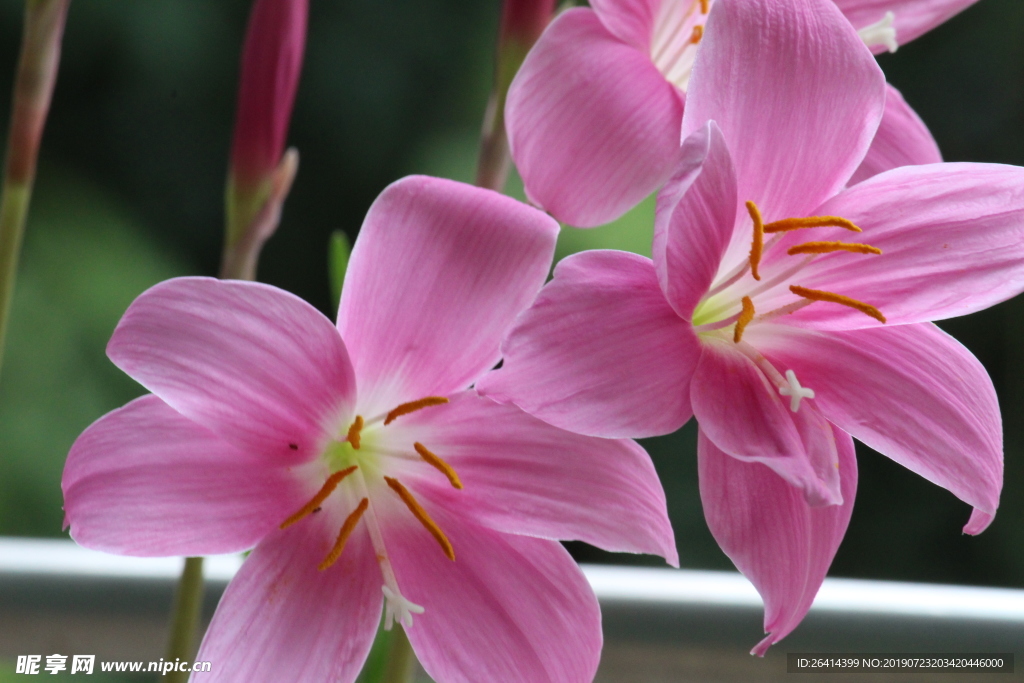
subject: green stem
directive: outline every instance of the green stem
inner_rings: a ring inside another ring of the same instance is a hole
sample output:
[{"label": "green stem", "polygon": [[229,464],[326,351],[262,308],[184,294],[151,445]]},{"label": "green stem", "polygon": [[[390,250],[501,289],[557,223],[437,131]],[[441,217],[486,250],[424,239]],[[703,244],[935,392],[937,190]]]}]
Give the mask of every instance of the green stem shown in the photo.
[{"label": "green stem", "polygon": [[416,660],[407,636],[402,626],[396,623],[390,636],[390,640],[387,660],[383,676],[380,683],[411,683],[415,670],[414,665]]},{"label": "green stem", "polygon": [[[196,636],[200,619],[203,596],[203,557],[191,557],[185,559],[185,565],[175,594],[171,618],[167,651],[165,661],[192,661],[196,652]],[[186,683],[190,673],[175,671],[167,674],[164,680],[168,683]]]},{"label": "green stem", "polygon": [[56,79],[62,37],[70,0],[27,0],[22,45],[16,72],[2,192],[0,196],[0,366],[3,359],[3,351],[15,283],[20,250],[35,177],[39,146]]}]

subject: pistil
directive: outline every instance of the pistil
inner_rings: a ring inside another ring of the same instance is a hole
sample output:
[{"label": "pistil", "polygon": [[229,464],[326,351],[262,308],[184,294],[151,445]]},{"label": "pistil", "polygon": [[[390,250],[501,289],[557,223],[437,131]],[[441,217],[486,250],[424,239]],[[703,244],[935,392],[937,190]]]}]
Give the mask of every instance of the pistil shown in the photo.
[{"label": "pistil", "polygon": [[879,45],[884,45],[891,54],[898,50],[897,32],[894,26],[895,14],[891,11],[887,11],[879,21],[864,27],[858,30],[858,34],[866,45],[870,48]]}]

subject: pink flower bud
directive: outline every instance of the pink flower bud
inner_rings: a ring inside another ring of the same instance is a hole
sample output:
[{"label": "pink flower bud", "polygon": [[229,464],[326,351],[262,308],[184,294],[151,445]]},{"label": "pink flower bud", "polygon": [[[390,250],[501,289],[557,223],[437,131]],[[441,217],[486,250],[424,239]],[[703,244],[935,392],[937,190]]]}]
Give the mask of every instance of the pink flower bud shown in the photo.
[{"label": "pink flower bud", "polygon": [[281,160],[304,54],[308,12],[308,0],[256,0],[251,14],[242,58],[236,126],[231,156],[231,171],[234,182],[242,187],[259,185],[267,180]]},{"label": "pink flower bud", "polygon": [[523,45],[528,49],[539,37],[551,19],[555,8],[555,0],[506,0],[503,5],[500,33],[500,41],[503,46],[511,40]]}]

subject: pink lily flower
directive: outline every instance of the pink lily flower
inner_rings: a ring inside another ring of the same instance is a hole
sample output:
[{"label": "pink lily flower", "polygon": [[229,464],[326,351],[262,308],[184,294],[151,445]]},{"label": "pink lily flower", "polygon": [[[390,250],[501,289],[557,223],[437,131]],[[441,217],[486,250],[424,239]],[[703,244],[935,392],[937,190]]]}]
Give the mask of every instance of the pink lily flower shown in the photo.
[{"label": "pink lily flower", "polygon": [[701,494],[708,524],[721,546],[765,600],[765,639],[753,651],[760,654],[796,627],[810,606],[849,522],[857,478],[851,435],[975,507],[964,532],[978,534],[993,520],[1002,484],[1002,432],[997,399],[988,374],[972,354],[930,322],[986,308],[1024,290],[1024,168],[987,164],[936,164],[893,169],[844,190],[867,150],[885,104],[884,76],[830,0],[793,0],[783,12],[773,0],[720,0],[711,14],[689,91],[681,161],[659,197],[652,259],[615,251],[586,252],[567,258],[503,344],[504,366],[478,383],[478,390],[560,427],[591,435],[640,437],[672,432],[696,415]]},{"label": "pink lily flower", "polygon": [[556,539],[580,539],[610,550],[657,553],[678,564],[663,492],[647,454],[633,441],[581,437],[479,396],[469,386],[499,360],[499,340],[515,318],[534,298],[546,277],[559,227],[548,215],[496,193],[445,180],[411,177],[387,187],[369,211],[349,264],[337,327],[304,301],[268,285],[183,277],[154,286],[132,303],[110,341],[107,354],[121,368],[153,392],[102,418],[80,435],[69,455],[62,483],[71,535],[85,547],[131,555],[199,555],[255,548],[227,589],[197,657],[215,663],[217,681],[353,681],[366,658],[385,604],[387,626],[401,621],[421,664],[436,681],[591,681],[602,643],[598,602],[580,570]]},{"label": "pink lily flower", "polygon": [[[563,13],[549,26],[526,59],[510,89],[506,111],[511,153],[530,199],[562,221],[577,227],[591,227],[612,221],[667,182],[679,158],[680,129],[694,60],[698,53],[708,15],[717,0],[594,0],[589,8],[576,8]],[[896,48],[896,41],[908,42],[958,13],[977,0],[835,0],[865,42],[877,51]],[[937,145],[925,125],[894,88],[890,87],[880,135],[864,162],[865,167],[852,181],[898,166],[942,161]],[[789,0],[777,0],[770,12],[784,11]]]}]

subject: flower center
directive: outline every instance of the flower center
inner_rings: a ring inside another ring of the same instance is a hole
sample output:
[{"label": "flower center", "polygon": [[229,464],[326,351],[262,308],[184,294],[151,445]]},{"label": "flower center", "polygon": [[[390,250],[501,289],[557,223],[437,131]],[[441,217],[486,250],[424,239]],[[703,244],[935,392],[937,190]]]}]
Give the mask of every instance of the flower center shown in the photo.
[{"label": "flower center", "polygon": [[698,45],[702,39],[704,26],[713,0],[663,0],[655,20],[650,51],[652,61],[667,80],[683,91],[687,89]]},{"label": "flower center", "polygon": [[455,561],[454,548],[442,530],[418,501],[410,490],[395,477],[384,474],[396,467],[408,473],[410,462],[424,463],[444,475],[453,487],[462,490],[463,484],[453,467],[417,440],[408,451],[388,449],[389,439],[385,439],[384,428],[400,417],[422,409],[449,403],[447,398],[433,396],[400,405],[387,413],[367,420],[358,414],[348,428],[345,439],[330,443],[321,456],[322,463],[330,473],[320,490],[301,508],[281,523],[280,528],[284,529],[321,510],[323,505],[340,485],[348,487],[349,498],[360,501],[345,519],[332,547],[318,567],[322,572],[335,564],[342,555],[348,539],[361,521],[365,521],[384,579],[383,591],[387,602],[386,628],[390,629],[395,618],[407,627],[412,625],[412,613],[423,613],[423,608],[402,597],[383,539],[373,501],[383,495],[397,495],[412,515],[437,542],[449,560]]}]

